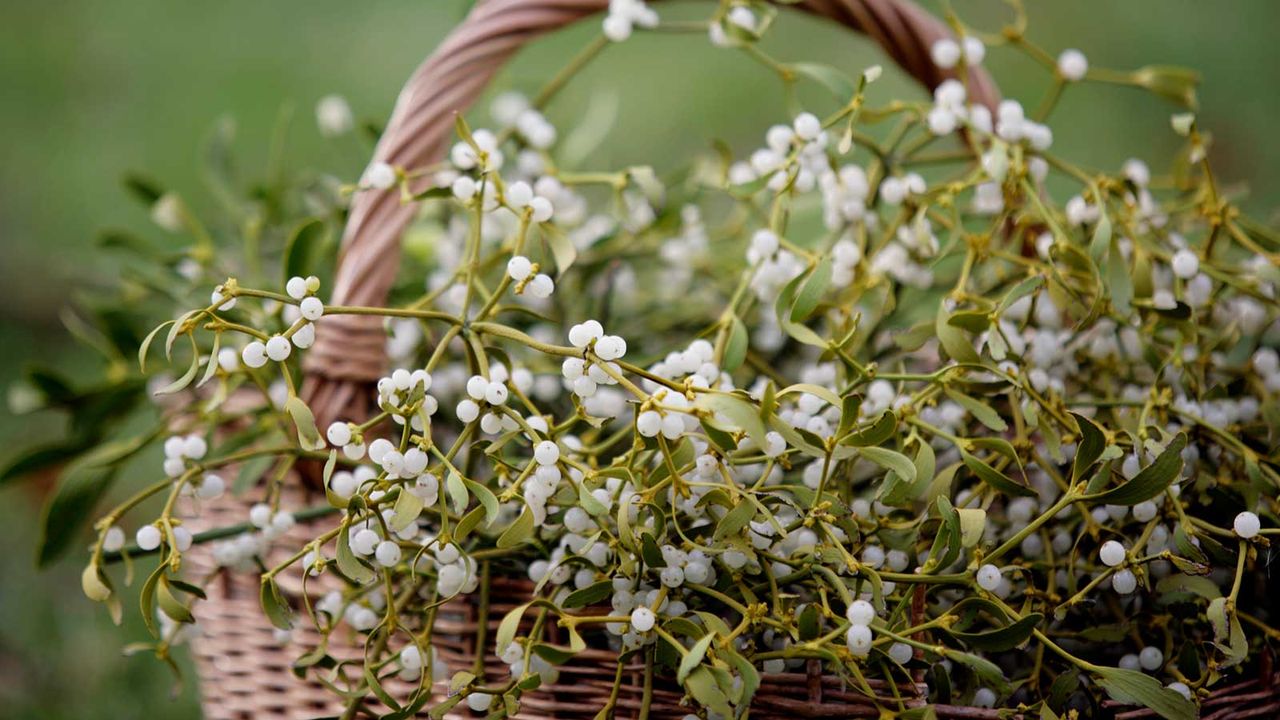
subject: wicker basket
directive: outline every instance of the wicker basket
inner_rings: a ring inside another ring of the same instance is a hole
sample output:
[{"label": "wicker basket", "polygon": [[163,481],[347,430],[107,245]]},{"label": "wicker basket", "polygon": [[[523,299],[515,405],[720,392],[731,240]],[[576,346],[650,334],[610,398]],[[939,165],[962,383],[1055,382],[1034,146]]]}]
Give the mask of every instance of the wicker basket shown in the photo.
[{"label": "wicker basket", "polygon": [[[217,570],[208,547],[197,547],[186,557],[187,572],[210,578],[209,599],[194,608],[200,631],[191,643],[202,686],[202,704],[207,720],[296,719],[341,716],[345,703],[310,675],[301,680],[292,672],[292,661],[315,647],[321,637],[304,622],[284,644],[260,610],[257,577]],[[406,168],[422,167],[440,158],[452,130],[453,116],[474,102],[503,63],[529,41],[608,7],[608,0],[483,0],[413,75],[402,92],[373,159]],[[370,387],[386,370],[384,330],[376,317],[324,317],[317,341],[304,360],[306,376],[303,392],[321,427],[337,417],[360,416],[372,395]],[[383,305],[397,271],[400,236],[415,212],[396,192],[369,192],[357,195],[343,239],[331,304]],[[929,61],[931,43],[950,33],[945,25],[908,0],[801,0],[796,8],[834,21],[871,37],[904,69],[930,89],[950,75]],[[453,670],[474,667],[479,656],[490,680],[506,679],[508,667],[492,654],[492,639],[503,614],[529,597],[528,581],[497,575],[490,580],[484,610],[471,598],[456,599],[440,609],[432,639],[440,656]],[[814,660],[804,673],[764,674],[750,714],[758,719],[877,717],[881,714],[873,699],[826,674]],[[609,697],[618,668],[616,653],[590,648],[562,667],[558,681],[522,697],[520,718],[594,718]],[[648,682],[652,696],[650,718],[682,717],[691,709],[680,704],[684,691],[668,678],[646,678],[642,661],[623,667],[623,680],[615,705],[617,718],[638,717]],[[1204,704],[1208,718],[1280,717],[1280,684],[1266,672],[1264,678],[1222,690]],[[253,500],[238,498],[205,505],[191,524],[196,530],[241,522]],[[273,545],[280,560],[333,525],[332,517],[300,524]],[[891,705],[925,705],[922,682],[892,688],[873,681],[873,690]],[[969,98],[993,108],[1000,98],[988,75],[978,69],[969,77]],[[363,646],[356,635],[339,629],[330,640],[329,652],[337,658],[359,657]],[[304,507],[324,499],[299,479],[281,498],[286,507]],[[941,718],[1020,717],[995,710],[934,705]],[[297,572],[277,578],[296,606],[304,586]],[[386,686],[393,696],[405,698],[414,688],[393,681]],[[322,576],[306,587],[314,595],[335,578]],[[372,697],[363,709],[368,714],[388,711]],[[480,717],[459,706],[450,717]],[[1132,711],[1117,717],[1155,717],[1149,711]]]}]

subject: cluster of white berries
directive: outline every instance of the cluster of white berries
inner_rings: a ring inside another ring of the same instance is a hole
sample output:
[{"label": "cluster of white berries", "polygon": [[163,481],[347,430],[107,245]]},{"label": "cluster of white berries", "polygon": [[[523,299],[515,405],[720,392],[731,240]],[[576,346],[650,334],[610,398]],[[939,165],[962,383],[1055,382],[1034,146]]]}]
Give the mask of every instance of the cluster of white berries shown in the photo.
[{"label": "cluster of white berries", "polygon": [[526,291],[533,297],[542,299],[549,297],[554,291],[555,286],[552,278],[544,273],[534,273],[534,264],[526,257],[522,255],[514,255],[507,263],[507,276],[516,283],[516,294]]},{"label": "cluster of white berries", "polygon": [[460,140],[451,147],[449,157],[454,167],[462,171],[475,170],[483,172],[498,172],[505,164],[505,155],[499,147],[498,137],[490,130],[480,128],[472,132],[470,141]]},{"label": "cluster of white berries", "polygon": [[273,511],[272,507],[265,503],[258,503],[251,507],[249,513],[249,523],[254,527],[260,530],[266,540],[273,540],[280,537],[295,526],[296,520],[292,513],[285,511]]},{"label": "cluster of white berries", "polygon": [[621,368],[616,361],[624,357],[627,351],[627,343],[621,336],[604,334],[603,326],[597,320],[588,320],[570,327],[568,338],[572,346],[590,352],[591,357],[569,357],[562,362],[561,371],[566,385],[577,397],[585,399],[595,396],[600,386],[615,385],[622,374]]},{"label": "cluster of white berries", "polygon": [[869,229],[876,227],[876,216],[867,212],[867,199],[870,191],[870,187],[865,170],[858,165],[846,164],[833,171],[829,170],[819,174],[818,183],[822,193],[824,225],[830,230],[836,230],[848,223],[860,223]]},{"label": "cluster of white berries", "polygon": [[479,419],[482,431],[491,435],[515,430],[519,428],[518,422],[503,410],[510,393],[505,376],[501,379],[479,375],[472,375],[465,384],[466,396],[456,405],[455,414],[462,423],[471,423]]},{"label": "cluster of white berries", "polygon": [[[751,287],[757,297],[763,301],[772,301],[787,283],[803,273],[806,268],[805,262],[790,250],[784,249],[776,249],[771,255],[761,256],[758,262],[758,268],[751,279]],[[747,256],[759,256],[761,251],[780,242],[776,234],[769,230],[763,229],[754,235]]]},{"label": "cluster of white berries", "polygon": [[[410,554],[416,558],[418,569],[424,571],[434,569],[436,577],[436,590],[445,597],[474,591],[480,582],[475,560],[461,551],[455,544],[441,544],[434,535],[423,532],[416,518],[410,518],[399,531],[391,528],[395,512],[389,508],[383,511],[381,524],[372,518],[352,525],[348,535],[348,546],[355,555],[370,558],[380,567],[391,568],[398,566],[406,555],[402,546],[408,545],[412,548]],[[410,486],[405,490],[417,494],[417,488]],[[383,527],[387,528],[388,535],[384,537]],[[419,553],[415,544],[424,551]]]},{"label": "cluster of white berries", "polygon": [[814,434],[822,438],[832,437],[840,420],[841,408],[832,405],[817,395],[806,392],[798,396],[794,402],[781,405],[778,412],[779,419],[794,427]]},{"label": "cluster of white berries", "polygon": [[[934,274],[925,263],[937,253],[938,241],[932,230],[932,224],[921,213],[913,221],[899,226],[893,240],[882,247],[870,258],[869,269],[873,275],[888,276],[902,284],[923,289],[932,285]],[[895,180],[895,178],[886,178],[885,183]]]},{"label": "cluster of white berries", "polygon": [[651,8],[647,7],[643,0],[610,0],[607,14],[602,22],[602,29],[605,36],[613,42],[621,42],[627,40],[631,35],[635,27],[648,28],[656,27],[659,21],[657,13]]},{"label": "cluster of white berries", "polygon": [[1048,125],[1034,121],[1026,117],[1022,104],[1015,100],[1005,99],[999,104],[996,115],[995,134],[1002,140],[1012,143],[1025,141],[1034,151],[1047,151],[1053,143],[1053,134]]},{"label": "cluster of white berries", "polygon": [[881,201],[891,206],[900,205],[909,198],[922,195],[928,190],[924,178],[917,173],[908,173],[901,176],[890,176],[883,179],[879,187],[879,196]]},{"label": "cluster of white berries", "polygon": [[933,92],[934,104],[926,116],[926,124],[931,134],[940,136],[949,134],[957,129],[963,123],[981,133],[990,134],[993,128],[991,114],[986,106],[979,104],[967,104],[967,91],[963,83],[954,79],[947,79],[938,85]]},{"label": "cluster of white berries", "polygon": [[170,436],[163,445],[164,459],[163,469],[168,477],[176,478],[186,472],[188,465],[188,461],[197,461],[203,458],[208,450],[208,444],[202,436],[197,434],[182,436]]},{"label": "cluster of white berries", "polygon": [[791,183],[798,192],[805,193],[812,191],[817,185],[821,176],[831,171],[827,153],[830,137],[817,116],[806,111],[796,116],[791,125],[774,125],[766,133],[765,146],[753,152],[748,161],[733,164],[728,171],[730,182],[738,185],[750,183],[768,177],[767,186],[775,192],[780,192]]},{"label": "cluster of white berries", "polygon": [[541,150],[549,149],[557,140],[557,130],[538,109],[534,108],[523,94],[509,90],[497,96],[491,106],[491,112],[495,121],[501,126],[515,129],[529,146]]},{"label": "cluster of white berries", "polygon": [[436,646],[432,644],[425,646],[428,654],[424,668],[424,660],[422,651],[418,645],[411,644],[405,646],[400,652],[397,657],[401,670],[398,677],[407,682],[416,682],[425,669],[430,669],[433,680],[438,681],[446,680],[451,676],[447,665],[439,656]]},{"label": "cluster of white berries", "polygon": [[[164,534],[159,527],[153,524],[141,527],[135,534],[135,542],[140,550],[149,552],[158,549],[164,540]],[[193,545],[194,535],[183,525],[171,525],[173,547],[174,551],[181,553],[187,551]]]},{"label": "cluster of white berries", "polygon": [[[285,333],[273,335],[267,341],[253,340],[246,344],[241,353],[241,358],[245,366],[251,368],[261,368],[269,361],[282,362],[288,359],[294,347],[305,350],[315,343],[315,321],[322,317],[325,309],[323,302],[314,294],[319,290],[320,280],[314,276],[304,278],[294,276],[286,284],[286,291],[289,297],[298,301],[298,306],[286,305],[286,320],[293,311],[297,316],[291,319],[291,327]],[[215,291],[214,303],[220,298]]]},{"label": "cluster of white berries", "polygon": [[765,28],[764,18],[760,16],[746,3],[735,3],[730,5],[722,17],[710,23],[708,30],[709,40],[714,47],[723,48],[733,47],[752,42],[760,38]]},{"label": "cluster of white berries", "polygon": [[[533,223],[544,223],[550,221],[554,214],[554,205],[549,197],[535,193],[535,188],[523,180],[519,180],[508,185],[502,194],[501,203],[519,216],[527,216]],[[496,185],[486,181],[478,182],[469,175],[459,175],[452,181],[451,190],[455,198],[463,202],[470,202],[478,197],[484,209],[489,212],[499,205],[498,190]]]},{"label": "cluster of white berries", "polygon": [[943,38],[934,42],[930,49],[930,56],[936,66],[942,69],[950,69],[955,67],[963,60],[966,66],[975,67],[981,64],[985,58],[986,48],[981,40],[974,36],[964,35],[959,42],[951,38]]},{"label": "cluster of white berries", "polygon": [[1131,670],[1143,670],[1149,672],[1155,672],[1162,668],[1165,660],[1163,651],[1159,648],[1154,646],[1145,646],[1137,653],[1130,653],[1121,657],[1118,664],[1120,668]]},{"label": "cluster of white berries", "polygon": [[850,624],[846,634],[846,644],[850,652],[856,657],[866,658],[869,654],[873,643],[873,632],[870,626],[872,621],[876,619],[876,613],[872,604],[866,600],[858,599],[849,604],[846,611],[846,618]]},{"label": "cluster of white berries", "polygon": [[[505,648],[499,648],[498,655],[502,661],[508,665],[510,673],[513,678],[519,678],[524,675],[526,668],[525,646],[518,642],[512,642]],[[554,684],[559,678],[560,673],[557,667],[535,653],[528,660],[528,672],[539,674],[544,682]]]}]

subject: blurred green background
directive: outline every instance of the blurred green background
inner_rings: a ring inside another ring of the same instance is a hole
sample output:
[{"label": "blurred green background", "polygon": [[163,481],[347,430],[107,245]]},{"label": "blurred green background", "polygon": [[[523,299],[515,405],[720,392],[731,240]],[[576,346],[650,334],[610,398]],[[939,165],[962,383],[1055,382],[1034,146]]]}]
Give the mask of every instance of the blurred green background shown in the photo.
[{"label": "blurred green background", "polygon": [[[180,247],[187,239],[158,230],[119,187],[125,171],[139,168],[187,196],[197,208],[209,204],[199,185],[199,141],[224,115],[236,120],[239,160],[250,168],[261,166],[273,125],[286,106],[295,110],[285,160],[355,178],[370,147],[354,136],[326,142],[314,127],[315,100],[332,92],[347,97],[360,118],[382,122],[408,73],[466,12],[463,0],[173,3],[161,0],[65,0],[41,3],[3,3],[0,14],[0,286],[9,300],[0,305],[0,379],[6,387],[35,360],[74,369],[86,362],[67,341],[58,314],[78,289],[110,275],[110,265],[93,251],[96,232],[108,226],[131,227],[157,242]],[[1273,141],[1280,100],[1275,90],[1280,53],[1271,31],[1280,26],[1280,3],[1264,0],[1224,4],[1182,0],[1082,0],[1070,3],[1030,2],[1031,38],[1055,54],[1066,46],[1082,48],[1093,65],[1124,69],[1152,63],[1184,64],[1203,72],[1201,123],[1214,137],[1212,155],[1221,175],[1260,219],[1271,221],[1280,182],[1280,144]],[[199,716],[192,684],[171,702],[170,677],[154,659],[121,657],[119,647],[143,634],[133,606],[121,631],[79,593],[77,556],[42,574],[32,569],[38,510],[51,481],[41,478],[1,487],[0,491],[0,716],[15,718],[187,718]],[[571,124],[596,97],[617,103],[617,119],[609,139],[589,160],[594,167],[643,162],[670,167],[719,136],[743,151],[759,143],[766,125],[782,118],[781,88],[740,53],[713,49],[697,38],[642,35],[610,51],[550,109],[551,120]],[[1054,117],[1055,151],[1089,166],[1115,168],[1130,155],[1147,159],[1158,173],[1177,142],[1166,121],[1174,108],[1137,90],[1095,86],[1070,89]],[[765,48],[780,58],[825,62],[853,73],[883,60],[871,43],[807,18],[785,12]],[[498,84],[531,91],[599,28],[591,22],[538,43],[519,57]],[[1046,87],[1045,71],[1013,51],[994,49],[987,60],[1006,94],[1034,107]],[[61,417],[16,417],[0,408],[0,457],[59,428]],[[966,19],[993,30],[1008,13],[993,1],[954,3]],[[663,16],[691,18],[707,14],[708,3],[662,3]],[[875,98],[915,92],[901,74],[890,70]]]}]

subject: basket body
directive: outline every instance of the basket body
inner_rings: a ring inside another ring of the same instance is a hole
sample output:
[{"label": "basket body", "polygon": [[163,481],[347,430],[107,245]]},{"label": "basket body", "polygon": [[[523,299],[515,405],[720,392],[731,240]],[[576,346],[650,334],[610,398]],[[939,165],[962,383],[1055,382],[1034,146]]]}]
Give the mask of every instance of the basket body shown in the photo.
[{"label": "basket body", "polygon": [[[215,576],[207,585],[208,599],[194,604],[198,630],[190,644],[201,683],[201,699],[205,720],[308,720],[340,716],[345,709],[340,699],[311,673],[301,679],[292,671],[292,661],[317,647],[322,637],[301,617],[287,642],[281,643],[259,605],[259,578],[251,573],[218,570],[208,545],[194,547],[184,558],[184,568],[194,577]],[[480,611],[473,594],[459,597],[439,608],[432,642],[450,672],[474,668],[474,659],[482,654],[486,679],[497,682],[509,679],[509,667],[494,655],[493,638],[505,613],[528,600],[533,585],[524,579],[496,574],[491,580],[484,641],[479,643]],[[796,718],[871,718],[881,716],[875,702],[859,689],[847,686],[839,677],[823,674],[819,662],[811,661],[802,673],[761,674],[761,685],[752,703],[750,717],[757,720],[790,720]],[[590,647],[561,667],[557,681],[523,695],[518,717],[523,720],[592,720],[608,700],[617,670],[617,654],[607,649],[600,635],[583,632]],[[1258,676],[1217,690],[1201,702],[1204,720],[1280,719],[1280,674],[1266,667]],[[632,720],[640,717],[645,683],[643,663],[638,657],[625,667],[615,707],[616,718]],[[649,717],[658,720],[679,720],[693,709],[681,703],[684,693],[672,678],[654,677]],[[201,506],[190,526],[196,530],[233,524],[245,518],[251,501],[227,497]],[[273,544],[272,559],[281,560],[333,525],[332,517],[300,523]],[[994,720],[1024,717],[995,709],[932,705],[938,719]],[[344,626],[332,634],[328,651],[337,658],[358,658],[362,652],[361,637]],[[301,571],[279,577],[280,585],[296,611],[301,609]],[[1105,708],[1119,720],[1155,719],[1155,713],[1109,702]],[[924,685],[900,685],[895,691],[908,707],[924,705]],[[323,575],[306,584],[313,599],[342,582],[332,575]],[[318,499],[293,485],[282,500],[291,507],[301,507]],[[895,707],[894,689],[877,680],[870,684],[884,707]],[[409,697],[415,686],[393,678],[384,685],[397,700]],[[447,717],[455,720],[486,717],[459,705]],[[391,711],[371,697],[367,709],[379,714]],[[448,688],[437,684],[433,699],[443,699]]]},{"label": "basket body", "polygon": [[[292,672],[292,661],[317,647],[322,636],[302,617],[287,642],[281,642],[259,604],[259,580],[255,574],[218,569],[209,546],[196,546],[184,558],[184,569],[193,578],[213,577],[206,587],[209,597],[193,606],[198,629],[190,644],[201,683],[201,699],[206,720],[308,720],[341,715],[345,708],[339,698],[311,674],[301,679]],[[449,672],[474,668],[476,656],[483,655],[486,679],[497,682],[509,679],[509,667],[494,655],[493,639],[505,614],[529,599],[533,585],[524,579],[496,574],[491,580],[483,643],[479,643],[481,611],[472,594],[459,597],[439,608],[431,641]],[[584,633],[590,647],[559,668],[558,680],[522,696],[520,718],[527,720],[591,720],[608,701],[617,671],[617,654],[606,647],[601,633]],[[879,713],[873,700],[835,676],[823,675],[819,663],[811,662],[804,673],[763,674],[750,717],[760,719],[877,717]],[[644,662],[638,657],[623,668],[623,680],[615,704],[617,718],[639,718],[645,695]],[[205,504],[190,519],[194,531],[233,524],[246,517],[251,501],[228,497]],[[685,692],[669,678],[653,678],[650,718],[682,718],[693,709],[680,703]],[[267,562],[283,560],[333,524],[332,517],[300,523],[273,543]],[[330,638],[329,651],[335,658],[358,658],[362,653],[361,637],[342,625]],[[301,571],[295,569],[277,579],[296,612],[301,610]],[[342,581],[324,574],[307,582],[306,590],[313,600]],[[282,502],[293,508],[316,501],[301,489],[287,489]],[[896,690],[911,705],[923,704],[923,686],[903,685]],[[391,678],[384,686],[397,700],[413,693],[414,685]],[[892,701],[892,689],[874,680],[871,687],[883,701]],[[447,717],[470,718],[485,716],[459,707]],[[374,713],[391,711],[372,697],[369,706]],[[437,685],[434,699],[443,698],[448,689]]]}]

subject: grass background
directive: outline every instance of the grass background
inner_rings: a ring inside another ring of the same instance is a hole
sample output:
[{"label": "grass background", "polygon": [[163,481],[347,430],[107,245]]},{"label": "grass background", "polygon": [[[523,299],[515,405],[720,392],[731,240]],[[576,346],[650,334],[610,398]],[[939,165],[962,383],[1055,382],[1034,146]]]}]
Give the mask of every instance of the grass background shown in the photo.
[{"label": "grass background", "polygon": [[[311,118],[315,100],[333,91],[347,97],[361,118],[383,121],[405,76],[466,12],[463,0],[173,3],[161,0],[64,0],[42,3],[4,3],[0,11],[0,283],[0,383],[6,386],[32,361],[74,368],[82,362],[66,339],[57,315],[78,288],[110,275],[110,266],[92,252],[95,233],[108,225],[138,228],[152,240],[178,247],[186,241],[149,225],[145,211],[124,196],[117,181],[127,169],[142,169],[200,204],[198,146],[220,116],[235,118],[241,161],[259,166],[281,108],[294,108],[286,162],[322,167],[349,179],[357,175],[369,148],[355,139],[322,142]],[[1273,140],[1280,101],[1275,89],[1280,53],[1270,30],[1280,26],[1280,3],[1262,0],[1210,4],[1193,0],[1082,0],[1070,3],[1030,2],[1031,38],[1053,52],[1078,46],[1094,65],[1124,69],[1152,63],[1187,65],[1203,72],[1201,123],[1214,135],[1213,158],[1223,178],[1263,220],[1272,221],[1280,182],[1280,145]],[[79,557],[39,574],[31,564],[40,508],[49,478],[0,487],[0,715],[15,718],[191,718],[199,713],[191,683],[171,702],[169,676],[153,659],[121,657],[120,645],[143,635],[134,608],[126,607],[127,627],[118,629],[78,591]],[[742,151],[757,145],[767,124],[783,118],[778,83],[739,53],[716,50],[692,38],[639,36],[605,55],[553,105],[551,119],[569,123],[598,97],[617,104],[617,118],[609,140],[590,160],[597,168],[641,161],[669,167],[718,136]],[[1177,140],[1167,128],[1171,107],[1138,91],[1107,87],[1071,88],[1054,116],[1055,150],[1086,165],[1115,168],[1129,155],[1148,159],[1157,173]],[[780,58],[824,62],[853,73],[882,60],[872,43],[805,17],[785,12],[766,48]],[[498,83],[531,91],[597,30],[594,21],[544,40],[522,53]],[[1045,89],[1045,71],[1012,51],[994,49],[987,59],[1006,94],[1034,107]],[[17,417],[0,407],[0,456],[59,427],[60,417]],[[955,3],[978,26],[995,29],[1004,14],[999,3],[990,1]],[[697,17],[710,11],[707,3],[663,3],[664,17]],[[878,97],[919,92],[891,68]]]}]

